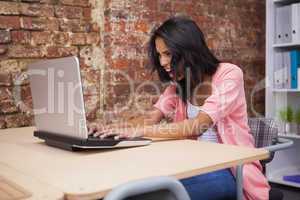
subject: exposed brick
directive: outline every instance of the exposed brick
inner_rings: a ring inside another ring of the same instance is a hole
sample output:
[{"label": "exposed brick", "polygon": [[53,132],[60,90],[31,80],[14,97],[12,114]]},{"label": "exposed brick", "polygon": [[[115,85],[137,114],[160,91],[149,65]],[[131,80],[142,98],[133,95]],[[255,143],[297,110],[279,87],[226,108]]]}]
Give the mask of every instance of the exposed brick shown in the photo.
[{"label": "exposed brick", "polygon": [[19,13],[19,3],[14,2],[10,2],[0,1],[0,14],[3,15],[18,15]]},{"label": "exposed brick", "polygon": [[80,19],[83,15],[83,11],[81,7],[65,6],[56,6],[55,9],[55,16],[59,17],[60,18],[76,19]]},{"label": "exposed brick", "polygon": [[43,4],[50,4],[51,5],[60,3],[59,2],[59,0],[40,0],[40,3]]},{"label": "exposed brick", "polygon": [[12,99],[10,100],[6,100],[1,102],[0,107],[0,114],[3,114],[14,113],[18,111],[18,109],[16,105],[16,102]]},{"label": "exposed brick", "polygon": [[16,59],[5,59],[7,60],[2,60],[0,63],[1,71],[2,75],[3,73],[5,78],[6,75],[6,81],[4,81],[4,85],[10,86],[11,85],[17,86],[18,85],[24,85],[29,84],[29,81],[27,71],[27,65],[33,61],[29,59],[24,60]]},{"label": "exposed brick", "polygon": [[87,19],[91,19],[91,8],[83,8],[82,13],[83,11],[83,18]]},{"label": "exposed brick", "polygon": [[88,69],[83,69],[85,70],[81,70],[81,74],[83,82],[83,91],[84,95],[94,95],[99,94],[100,82],[100,70]]},{"label": "exposed brick", "polygon": [[29,78],[27,72],[28,71],[20,71],[22,70],[14,72],[10,75],[12,75],[12,82],[14,86],[18,86],[25,85],[29,84]]},{"label": "exposed brick", "polygon": [[61,3],[65,5],[78,6],[87,7],[91,4],[89,4],[89,0],[60,0]]},{"label": "exposed brick", "polygon": [[27,72],[27,66],[28,64],[33,62],[35,60],[26,58],[27,59],[13,59],[5,60],[1,62],[2,64],[1,70],[9,75],[11,78],[12,85],[17,86],[24,85],[28,85],[29,83],[29,78]]},{"label": "exposed brick", "polygon": [[90,32],[91,28],[91,24],[84,22],[85,21],[75,19],[71,20],[65,19],[63,19],[59,21],[59,23],[60,31],[73,32]]},{"label": "exposed brick", "polygon": [[31,32],[31,43],[34,45],[40,45],[48,43],[51,43],[52,39],[52,33],[47,31],[46,32],[42,32],[39,31],[35,32]]},{"label": "exposed brick", "polygon": [[129,46],[139,46],[144,42],[145,38],[135,35],[131,34],[127,34],[122,37],[116,37],[116,36],[112,34],[108,37],[110,38],[106,38],[106,43],[107,41],[110,45],[114,44],[113,45],[119,46],[121,47],[126,45]]},{"label": "exposed brick", "polygon": [[15,71],[19,69],[19,61],[16,59],[2,59],[4,60],[0,60],[0,64],[1,72],[9,73],[13,71]]},{"label": "exposed brick", "polygon": [[135,27],[137,31],[142,31],[140,32],[147,33],[149,30],[148,23],[145,21],[138,21],[135,23]]},{"label": "exposed brick", "polygon": [[11,114],[6,116],[5,119],[6,124],[6,128],[13,128],[26,126],[30,126],[34,124],[34,120],[33,115],[29,115],[21,113],[17,113],[15,114]]},{"label": "exposed brick", "polygon": [[93,65],[92,64],[93,58],[92,60],[93,47],[91,46],[82,46],[84,47],[80,47],[79,58],[80,56],[80,65],[82,69],[89,68]]},{"label": "exposed brick", "polygon": [[42,49],[39,47],[26,46],[20,45],[11,45],[10,47],[9,45],[8,56],[11,58],[37,58],[42,57],[43,53],[42,54]]},{"label": "exposed brick", "polygon": [[78,54],[78,50],[77,47],[63,47],[51,46],[46,48],[46,54],[45,56],[49,58],[59,57],[63,57],[72,55],[76,55]]},{"label": "exposed brick", "polygon": [[136,66],[138,66],[140,62],[139,60],[130,59],[122,58],[117,58],[119,59],[114,59],[111,67],[114,69],[118,69],[131,68],[136,68]]},{"label": "exposed brick", "polygon": [[20,18],[17,16],[0,16],[0,29],[19,29],[20,27]]},{"label": "exposed brick", "polygon": [[55,44],[68,44],[69,42],[69,34],[65,32],[57,32],[53,34],[52,40],[54,43]]},{"label": "exposed brick", "polygon": [[0,55],[2,55],[6,53],[8,49],[7,45],[0,45]]},{"label": "exposed brick", "polygon": [[0,129],[5,129],[6,127],[5,116],[3,115],[1,116],[0,114]]},{"label": "exposed brick", "polygon": [[11,40],[10,32],[6,30],[0,30],[0,43],[9,43]]},{"label": "exposed brick", "polygon": [[[32,117],[31,113],[32,101],[28,88],[28,78],[26,74],[26,65],[31,62],[44,57],[48,58],[72,55],[79,55],[81,69],[83,76],[83,85],[84,97],[88,105],[87,118],[92,120],[100,116],[109,116],[99,110],[99,102],[105,99],[107,107],[122,106],[127,105],[129,98],[127,80],[119,74],[106,73],[104,77],[100,77],[99,67],[101,56],[103,51],[105,70],[116,69],[132,78],[135,87],[146,80],[154,80],[159,83],[156,73],[151,74],[143,68],[148,65],[146,46],[152,28],[174,14],[186,14],[192,17],[201,28],[206,36],[208,45],[219,59],[234,63],[242,67],[245,79],[246,97],[248,97],[255,83],[264,76],[264,50],[264,28],[265,2],[261,1],[246,0],[245,2],[220,0],[222,2],[204,0],[200,1],[193,0],[189,1],[173,0],[160,1],[144,0],[123,1],[119,0],[104,0],[104,8],[99,8],[94,0],[0,0],[0,30],[10,33],[10,39],[2,39],[6,42],[0,45],[0,70],[4,77],[0,88],[0,108],[11,106],[11,110],[4,115],[0,115],[0,128],[7,127],[14,127],[32,124]],[[151,94],[155,91],[150,87],[142,87],[134,96],[140,107],[147,109],[156,101],[157,96]],[[11,105],[11,99],[1,99],[5,97],[1,89],[16,85],[21,85],[21,100],[15,105]],[[111,116],[110,119],[122,118],[127,119],[135,115],[140,111],[132,103],[124,112]],[[264,111],[264,92],[254,97],[255,109]],[[108,94],[103,99],[103,94],[99,95],[100,78],[103,78],[106,82]],[[12,56],[14,60],[3,60]],[[104,18],[99,17],[103,10]],[[255,76],[255,72],[259,72],[259,76]],[[16,80],[21,80],[20,84],[16,83]],[[22,18],[22,31],[20,18]],[[100,28],[101,23],[105,26]]]},{"label": "exposed brick", "polygon": [[35,62],[40,59],[30,58],[26,58],[24,59],[17,59],[18,63],[18,68],[23,71],[27,71],[28,67],[27,69],[27,65],[33,63],[31,62]]},{"label": "exposed brick", "polygon": [[54,15],[54,7],[52,6],[47,5],[35,4],[21,3],[20,6],[20,14],[28,16],[38,16],[49,17],[53,17]]},{"label": "exposed brick", "polygon": [[26,17],[22,17],[21,20],[21,28],[29,30],[43,30],[45,27],[46,19],[40,18]]},{"label": "exposed brick", "polygon": [[100,41],[100,33],[94,32],[90,32],[92,33],[87,33],[86,36],[86,43],[88,44],[92,44],[99,45]]},{"label": "exposed brick", "polygon": [[100,29],[99,24],[95,23],[93,23],[89,26],[91,26],[90,29],[91,32],[100,32]]},{"label": "exposed brick", "polygon": [[84,33],[71,33],[70,38],[72,46],[73,45],[85,45],[86,43],[86,34]]},{"label": "exposed brick", "polygon": [[110,70],[105,70],[105,76],[104,74],[105,80],[106,82],[113,85],[116,84],[123,84],[127,83],[128,85],[128,78],[134,77],[135,75],[134,71],[132,70],[127,69],[121,70],[109,69]]},{"label": "exposed brick", "polygon": [[23,2],[36,3],[40,2],[42,0],[20,0]]},{"label": "exposed brick", "polygon": [[23,29],[34,30],[41,30],[58,31],[59,27],[59,22],[57,19],[53,18],[48,19],[44,18],[37,18],[25,17],[21,19],[21,25]]},{"label": "exposed brick", "polygon": [[15,43],[25,44],[29,44],[30,42],[30,33],[29,31],[17,30],[15,31],[11,31],[12,42]]},{"label": "exposed brick", "polygon": [[[9,100],[11,98],[12,94],[11,88],[9,87],[0,87],[0,101]],[[0,75],[0,81],[1,79],[1,73]]]},{"label": "exposed brick", "polygon": [[99,109],[100,104],[99,101],[100,103],[99,96],[97,95],[85,95],[84,97],[86,113],[86,117],[89,119],[95,119],[98,111]]},{"label": "exposed brick", "polygon": [[19,94],[18,94],[19,96],[17,104],[18,108],[21,112],[29,114],[33,114],[32,108],[33,108],[31,93],[30,85],[27,84],[20,87]]},{"label": "exposed brick", "polygon": [[45,26],[44,30],[51,31],[59,31],[59,20],[55,18],[50,18],[45,21]]},{"label": "exposed brick", "polygon": [[11,75],[7,73],[0,72],[0,86],[10,86],[12,83]]},{"label": "exposed brick", "polygon": [[160,12],[172,12],[172,2],[170,1],[158,1],[158,7]]}]

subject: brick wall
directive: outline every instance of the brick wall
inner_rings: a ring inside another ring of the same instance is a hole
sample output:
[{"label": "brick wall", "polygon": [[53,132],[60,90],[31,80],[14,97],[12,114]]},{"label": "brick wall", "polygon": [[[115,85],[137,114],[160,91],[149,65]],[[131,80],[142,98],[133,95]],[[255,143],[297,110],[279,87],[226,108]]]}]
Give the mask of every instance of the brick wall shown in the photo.
[{"label": "brick wall", "polygon": [[[109,82],[109,87],[106,87],[110,92],[106,95],[108,107],[119,105],[122,107],[129,104],[135,110],[136,107],[147,107],[151,106],[155,98],[149,98],[149,93],[154,94],[157,92],[151,87],[138,87],[147,80],[157,80],[155,76],[151,76],[149,72],[145,71],[145,65],[147,65],[147,54],[145,50],[150,33],[152,28],[169,17],[176,14],[182,14],[190,16],[196,21],[203,31],[206,37],[209,46],[220,60],[231,62],[240,66],[245,73],[244,75],[249,114],[254,115],[251,106],[257,112],[264,113],[264,91],[257,92],[253,98],[254,103],[250,106],[250,97],[253,87],[264,78],[265,46],[265,2],[260,0],[234,1],[220,0],[216,1],[206,0],[192,0],[188,1],[174,0],[165,1],[135,0],[128,1],[116,0],[105,0],[104,17],[105,21],[103,38],[106,66],[110,69],[115,69],[123,71],[134,79],[135,89],[139,89],[132,99],[134,103],[128,104],[128,80],[120,78]],[[128,115],[135,115],[132,111]],[[112,100],[112,95],[116,95]]]},{"label": "brick wall", "polygon": [[[230,61],[240,66],[245,72],[246,93],[248,100],[254,85],[264,78],[264,57],[265,32],[264,25],[265,19],[264,1],[257,0],[235,1],[218,0],[220,1],[198,0],[183,1],[179,0],[166,1],[147,0],[24,0],[0,0],[0,128],[27,126],[33,124],[31,94],[26,74],[27,64],[42,58],[52,58],[70,55],[77,55],[80,59],[84,88],[84,96],[86,103],[88,120],[93,120],[97,118],[108,120],[120,115],[126,118],[136,115],[138,110],[151,107],[157,96],[155,90],[148,85],[146,81],[158,82],[155,74],[151,75],[144,67],[149,65],[147,61],[146,44],[150,32],[153,27],[174,14],[187,14],[197,21],[206,36],[209,46],[221,60]],[[260,92],[254,96],[254,108],[262,114],[264,111],[264,93]],[[136,95],[129,95],[131,91],[127,79],[132,80],[132,89]],[[112,108],[123,108],[121,113],[112,111],[121,110]]]},{"label": "brick wall", "polygon": [[[101,59],[93,54],[100,52],[100,27],[92,18],[93,11],[98,9],[95,8],[95,2],[92,3],[86,0],[9,0],[7,1],[0,1],[0,102],[0,128],[8,128],[12,127],[25,126],[33,124],[32,107],[32,101],[27,74],[26,75],[27,64],[43,58],[53,58],[71,55],[77,55],[81,63],[81,69],[84,81],[84,94],[85,100],[89,103],[87,116],[90,118],[95,118],[95,113],[93,110],[99,107],[99,93],[100,67]],[[97,58],[96,62],[90,59],[92,57]]]}]

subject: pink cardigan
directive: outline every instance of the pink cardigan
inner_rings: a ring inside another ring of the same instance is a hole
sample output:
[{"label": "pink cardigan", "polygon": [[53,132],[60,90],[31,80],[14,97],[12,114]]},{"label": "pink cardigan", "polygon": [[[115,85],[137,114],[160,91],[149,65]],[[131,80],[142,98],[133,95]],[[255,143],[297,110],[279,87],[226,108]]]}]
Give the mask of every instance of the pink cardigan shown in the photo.
[{"label": "pink cardigan", "polygon": [[[210,116],[217,128],[218,139],[220,143],[250,147],[254,147],[254,140],[249,131],[247,115],[247,106],[245,97],[243,75],[242,69],[230,63],[221,63],[212,78],[212,94],[205,101],[201,109]],[[243,172],[243,177],[244,199],[249,200],[268,200],[270,187],[265,177],[262,172],[262,167],[258,161],[244,165]],[[187,118],[186,108],[185,104],[176,93],[176,89],[175,85],[169,85],[154,106],[163,112],[166,118],[172,118],[174,122],[182,121]],[[236,170],[232,169],[234,175]]]}]

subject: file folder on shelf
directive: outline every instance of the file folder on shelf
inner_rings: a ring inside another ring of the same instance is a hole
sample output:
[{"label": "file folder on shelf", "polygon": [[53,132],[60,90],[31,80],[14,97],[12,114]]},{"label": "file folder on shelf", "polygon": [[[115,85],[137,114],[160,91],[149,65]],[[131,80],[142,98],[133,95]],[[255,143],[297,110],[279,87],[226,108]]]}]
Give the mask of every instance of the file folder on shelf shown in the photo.
[{"label": "file folder on shelf", "polygon": [[295,4],[291,4],[291,24],[292,38],[292,42],[295,43],[300,43],[300,3],[293,3]]},{"label": "file folder on shelf", "polygon": [[283,18],[282,22],[283,24],[283,28],[284,40],[283,38],[284,43],[291,43],[292,41],[292,22],[291,9],[291,5],[285,5],[287,6],[283,6]]},{"label": "file folder on shelf", "polygon": [[298,68],[300,68],[300,51],[296,50],[292,50],[291,52],[290,50],[290,61],[291,59],[290,63],[291,63],[290,69],[291,85],[291,89],[297,89],[298,87]]},{"label": "file folder on shelf", "polygon": [[298,81],[297,88],[300,89],[300,68],[298,68],[298,74],[297,72],[298,76],[297,74],[298,77]]},{"label": "file folder on shelf", "polygon": [[277,7],[275,11],[275,44],[279,44],[284,42],[283,39],[283,30],[282,25],[283,23],[281,21],[283,17],[283,11],[282,7]]},{"label": "file folder on shelf", "polygon": [[291,15],[291,5],[284,5],[286,6],[281,6],[276,8],[275,15],[275,29],[276,35],[275,42],[276,44],[283,43],[290,43],[292,40],[291,32],[292,34],[291,20],[292,16]]},{"label": "file folder on shelf", "polygon": [[283,59],[284,67],[283,65],[284,70],[284,74],[282,75],[284,75],[283,80],[284,78],[284,88],[286,89],[290,89],[291,83],[291,60],[290,53],[289,51],[285,51],[284,53],[283,51]]},{"label": "file folder on shelf", "polygon": [[274,55],[274,80],[273,87],[276,89],[283,89],[284,87],[284,70],[283,57],[283,53],[281,52],[275,52]]}]

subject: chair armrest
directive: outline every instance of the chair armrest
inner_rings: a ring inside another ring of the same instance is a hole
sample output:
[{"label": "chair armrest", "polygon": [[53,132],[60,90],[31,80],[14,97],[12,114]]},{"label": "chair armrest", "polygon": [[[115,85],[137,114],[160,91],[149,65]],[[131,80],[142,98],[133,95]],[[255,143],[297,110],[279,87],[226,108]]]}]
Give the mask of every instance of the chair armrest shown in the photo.
[{"label": "chair armrest", "polygon": [[[161,190],[167,190],[179,200],[190,200],[190,198],[187,192],[184,187],[179,181],[172,177],[162,176],[158,177],[153,177],[140,180],[132,181],[118,186],[112,189],[112,191],[108,193],[109,194],[105,196],[104,200],[123,200],[127,198],[152,192],[158,192]],[[166,198],[169,199],[171,198]]]},{"label": "chair armrest", "polygon": [[280,137],[277,138],[277,142],[276,144],[265,147],[262,147],[265,149],[271,152],[274,152],[285,149],[290,148],[293,144],[294,143],[293,140],[288,139]]}]

